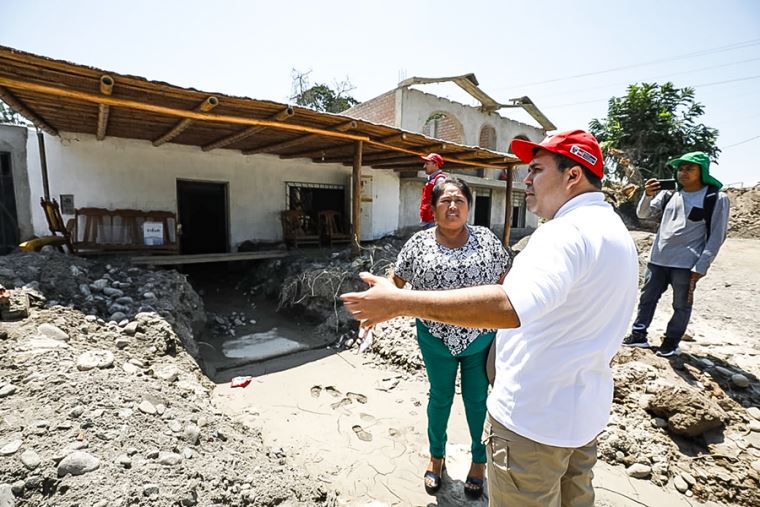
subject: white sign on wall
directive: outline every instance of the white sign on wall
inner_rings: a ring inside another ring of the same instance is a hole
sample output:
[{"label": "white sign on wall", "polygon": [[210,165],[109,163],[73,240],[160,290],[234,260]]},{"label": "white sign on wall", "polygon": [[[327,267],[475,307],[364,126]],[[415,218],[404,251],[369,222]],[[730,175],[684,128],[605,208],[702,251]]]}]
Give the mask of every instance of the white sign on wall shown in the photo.
[{"label": "white sign on wall", "polygon": [[155,222],[147,221],[143,223],[143,228],[144,244],[153,246],[164,245],[164,239],[163,222]]}]

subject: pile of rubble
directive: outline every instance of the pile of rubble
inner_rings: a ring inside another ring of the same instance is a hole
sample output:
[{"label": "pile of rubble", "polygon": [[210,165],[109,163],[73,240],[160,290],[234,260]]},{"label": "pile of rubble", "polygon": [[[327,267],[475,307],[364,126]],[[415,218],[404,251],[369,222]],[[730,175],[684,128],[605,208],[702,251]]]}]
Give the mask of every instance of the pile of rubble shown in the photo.
[{"label": "pile of rubble", "polygon": [[0,506],[93,505],[97,506],[160,505],[274,505],[289,504],[334,505],[337,499],[299,470],[292,467],[281,449],[265,449],[258,430],[221,414],[210,402],[211,384],[182,344],[193,344],[193,329],[203,324],[203,304],[182,275],[171,271],[154,272],[115,263],[108,264],[54,254],[18,254],[0,257],[0,284],[28,295],[32,304],[27,318],[0,322],[0,404]]},{"label": "pile of rubble", "polygon": [[732,237],[743,238],[760,238],[760,185],[744,188],[729,188],[725,190],[731,202],[731,208],[729,224],[728,235]]}]

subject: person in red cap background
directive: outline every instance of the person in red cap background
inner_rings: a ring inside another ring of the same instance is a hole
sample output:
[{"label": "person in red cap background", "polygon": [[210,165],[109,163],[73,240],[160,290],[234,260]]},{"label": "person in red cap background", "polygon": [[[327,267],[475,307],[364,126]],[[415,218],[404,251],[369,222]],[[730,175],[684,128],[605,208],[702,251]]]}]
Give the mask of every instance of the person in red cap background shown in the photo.
[{"label": "person in red cap background", "polygon": [[484,436],[487,444],[489,504],[498,506],[517,505],[522,507],[567,506],[593,506],[592,468],[596,461],[596,437],[607,425],[612,402],[613,382],[610,361],[619,348],[635,306],[638,283],[638,257],[634,243],[626,227],[600,191],[603,174],[603,156],[596,138],[581,130],[558,133],[539,144],[514,139],[511,151],[530,166],[525,180],[527,208],[548,221],[535,231],[525,249],[518,255],[502,284],[451,290],[425,291],[400,290],[390,280],[361,272],[360,277],[371,286],[367,291],[341,295],[347,309],[365,328],[397,316],[410,316],[467,327],[497,328],[494,385],[487,402],[488,414]]},{"label": "person in red cap background", "polygon": [[427,175],[427,180],[422,189],[422,195],[419,210],[422,228],[423,230],[434,226],[435,224],[432,202],[432,190],[435,185],[445,180],[447,176],[440,168],[445,164],[443,159],[438,153],[432,153],[421,157],[425,161],[423,167],[424,170]]}]

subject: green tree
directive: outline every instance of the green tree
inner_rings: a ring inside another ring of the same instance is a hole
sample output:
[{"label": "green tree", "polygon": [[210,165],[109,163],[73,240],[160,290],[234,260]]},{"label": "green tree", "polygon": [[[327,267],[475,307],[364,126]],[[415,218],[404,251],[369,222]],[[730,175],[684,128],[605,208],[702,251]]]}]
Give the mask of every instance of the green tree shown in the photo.
[{"label": "green tree", "polygon": [[720,150],[716,145],[718,130],[697,122],[704,113],[704,106],[695,100],[694,88],[676,88],[671,82],[660,85],[655,83],[631,84],[624,97],[613,97],[609,100],[607,117],[603,119],[594,119],[589,123],[590,130],[600,142],[605,154],[606,173],[616,179],[640,183],[651,177],[669,177],[673,173],[665,166],[668,160],[684,153],[697,150],[707,152],[713,160],[717,160]]},{"label": "green tree", "polygon": [[298,105],[308,107],[322,112],[339,113],[344,111],[355,105],[361,103],[349,94],[354,88],[348,79],[340,82],[336,82],[333,87],[323,84],[310,85],[308,77],[311,71],[303,72],[293,69],[292,71],[293,87],[293,95],[289,98]]}]

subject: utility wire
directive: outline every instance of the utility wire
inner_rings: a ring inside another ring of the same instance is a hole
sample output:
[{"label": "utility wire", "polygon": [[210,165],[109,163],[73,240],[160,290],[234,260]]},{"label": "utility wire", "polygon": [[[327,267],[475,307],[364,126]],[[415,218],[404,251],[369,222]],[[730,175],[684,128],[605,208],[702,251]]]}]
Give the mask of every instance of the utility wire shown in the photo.
[{"label": "utility wire", "polygon": [[527,86],[532,86],[586,77],[618,71],[633,68],[645,66],[701,56],[740,49],[760,44],[760,38],[751,40],[707,49],[689,53],[649,61],[635,64],[620,66],[597,71],[579,74],[558,78],[548,80],[525,83],[497,89],[495,90],[502,90],[508,88],[517,88]]},{"label": "utility wire", "polygon": [[730,145],[724,146],[721,149],[723,150],[737,146],[744,144],[757,139],[760,139],[760,135],[755,136],[736,143]]},{"label": "utility wire", "polygon": [[[718,85],[731,83],[741,81],[756,79],[760,78],[760,75],[754,75],[756,76],[751,76],[726,80],[700,84],[689,86],[691,88],[706,87]],[[546,106],[546,108],[555,108],[566,107],[585,104],[596,103],[603,101],[608,101],[609,97],[605,98],[599,98],[585,101],[570,103],[551,105]]]}]

